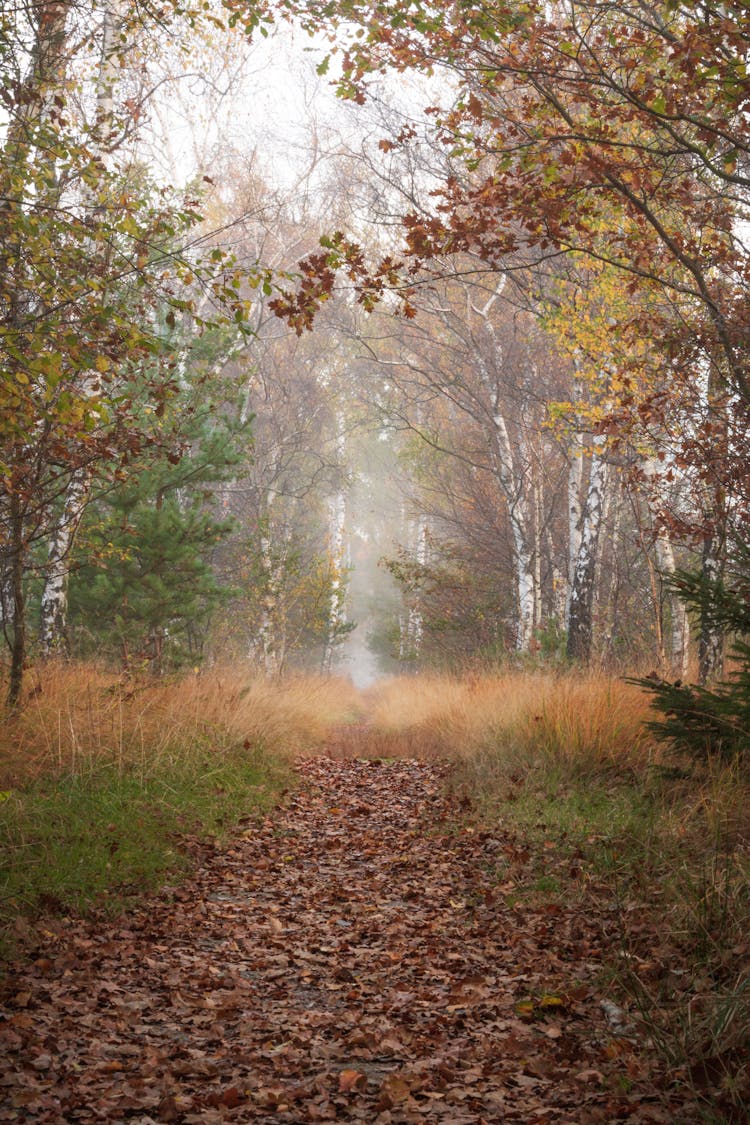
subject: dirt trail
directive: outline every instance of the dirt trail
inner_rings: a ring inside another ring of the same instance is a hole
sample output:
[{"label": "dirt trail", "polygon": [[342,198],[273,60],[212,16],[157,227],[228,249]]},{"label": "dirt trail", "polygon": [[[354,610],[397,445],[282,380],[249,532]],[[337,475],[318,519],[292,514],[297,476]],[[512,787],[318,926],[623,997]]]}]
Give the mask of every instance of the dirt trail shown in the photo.
[{"label": "dirt trail", "polygon": [[387,763],[316,758],[300,763],[304,784],[259,828],[253,827],[227,848],[207,854],[194,879],[105,930],[70,921],[43,936],[33,958],[5,986],[4,1019],[0,1020],[0,1122],[280,1122],[359,1121],[371,1123],[528,1123],[691,1122],[690,1111],[660,1099],[633,1044],[609,1023],[595,984],[600,965],[603,920],[589,921],[573,908],[507,906],[507,898],[529,856],[512,838],[463,825],[443,795],[439,767],[408,761]]}]

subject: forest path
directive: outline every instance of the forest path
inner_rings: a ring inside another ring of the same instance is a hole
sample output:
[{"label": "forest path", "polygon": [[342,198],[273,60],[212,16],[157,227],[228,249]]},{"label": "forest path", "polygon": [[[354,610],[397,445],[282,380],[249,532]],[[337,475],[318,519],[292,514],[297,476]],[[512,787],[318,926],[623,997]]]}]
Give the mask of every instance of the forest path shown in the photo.
[{"label": "forest path", "polygon": [[473,827],[444,795],[440,766],[405,760],[395,762],[314,758],[301,761],[302,784],[260,825],[207,855],[191,880],[108,928],[72,921],[41,937],[35,960],[23,964],[6,990],[6,1019],[0,1023],[0,1122],[285,1122],[356,1121],[372,1123],[532,1123],[689,1122],[689,1114],[660,1102],[632,1045],[609,1026],[595,982],[600,960],[603,921],[586,918],[574,905],[507,906],[508,893],[522,880],[530,855],[511,837]]}]

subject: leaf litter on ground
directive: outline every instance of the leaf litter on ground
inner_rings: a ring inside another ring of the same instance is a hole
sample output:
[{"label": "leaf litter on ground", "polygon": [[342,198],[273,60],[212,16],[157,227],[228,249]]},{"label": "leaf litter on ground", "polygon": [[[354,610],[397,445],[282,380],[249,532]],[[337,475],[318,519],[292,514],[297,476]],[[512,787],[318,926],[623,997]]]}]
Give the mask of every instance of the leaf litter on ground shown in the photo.
[{"label": "leaf litter on ground", "polygon": [[608,1019],[600,982],[607,919],[572,903],[517,903],[502,886],[521,882],[530,854],[511,834],[481,829],[445,793],[441,765],[414,761],[342,760],[320,757],[300,761],[301,784],[275,812],[222,847],[205,850],[193,879],[147,902],[113,925],[62,917],[47,926],[4,980],[0,1021],[0,1122],[176,1122],[180,1123],[361,1121],[376,1125],[493,1125],[500,1122],[575,1125],[692,1123],[700,1118],[686,1094],[671,1089],[633,1029]]}]

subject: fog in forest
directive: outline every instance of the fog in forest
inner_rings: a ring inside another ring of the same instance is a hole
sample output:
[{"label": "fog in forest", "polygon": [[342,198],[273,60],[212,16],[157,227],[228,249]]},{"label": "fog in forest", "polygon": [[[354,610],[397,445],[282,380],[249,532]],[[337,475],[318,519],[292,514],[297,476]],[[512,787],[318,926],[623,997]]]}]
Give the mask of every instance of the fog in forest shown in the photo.
[{"label": "fog in forest", "polygon": [[30,0],[0,4],[0,914],[1,1121],[557,1122],[730,1123],[750,1121],[750,114],[748,0],[461,0]]},{"label": "fog in forest", "polygon": [[[47,24],[19,8],[3,16],[11,89],[0,124],[10,204],[3,220],[7,276],[17,269],[3,328],[8,367],[2,613],[16,694],[28,655],[69,655],[154,672],[242,661],[272,677],[299,668],[348,672],[359,685],[396,671],[510,661],[657,668],[661,675],[710,677],[722,667],[722,632],[704,613],[697,628],[673,580],[685,570],[713,580],[742,570],[741,550],[728,550],[744,520],[742,333],[729,312],[742,307],[747,199],[722,193],[732,153],[702,162],[685,139],[682,180],[658,176],[637,145],[622,140],[622,169],[602,189],[593,152],[600,138],[579,149],[575,128],[550,157],[556,103],[489,68],[477,93],[456,58],[421,58],[428,26],[391,58],[389,37],[298,12],[309,24],[207,7],[184,24],[178,12],[155,19],[115,0],[58,8]],[[653,183],[654,204],[634,199],[631,184]],[[660,137],[660,114],[641,108],[644,126]],[[522,160],[515,142],[524,132],[538,137]],[[614,76],[607,95],[613,116],[622,96]],[[690,229],[694,253],[679,251]],[[588,191],[589,209],[569,200]],[[700,194],[693,228],[685,218]]]}]

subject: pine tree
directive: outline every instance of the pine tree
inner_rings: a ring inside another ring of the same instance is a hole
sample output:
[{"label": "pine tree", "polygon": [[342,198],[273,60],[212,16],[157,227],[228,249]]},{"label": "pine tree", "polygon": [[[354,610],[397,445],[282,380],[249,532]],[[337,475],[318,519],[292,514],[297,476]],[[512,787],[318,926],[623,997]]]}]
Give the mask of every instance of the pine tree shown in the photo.
[{"label": "pine tree", "polygon": [[654,706],[664,717],[648,724],[660,739],[696,760],[714,758],[729,761],[744,757],[750,749],[750,577],[750,555],[744,544],[739,551],[740,564],[732,583],[679,571],[668,583],[701,621],[707,621],[718,633],[731,635],[733,639],[731,653],[733,667],[726,679],[706,686],[648,678],[633,680],[652,694]]},{"label": "pine tree", "polygon": [[218,410],[216,397],[230,392],[217,381],[213,388],[200,378],[191,386],[182,387],[167,409],[167,415],[155,421],[161,431],[170,426],[182,435],[185,448],[182,456],[164,452],[129,466],[127,480],[93,503],[82,531],[71,582],[71,624],[77,650],[94,649],[120,658],[126,664],[147,663],[154,672],[199,658],[211,614],[235,592],[217,579],[210,564],[215,547],[233,530],[233,521],[216,512],[215,488],[234,474],[248,444],[247,424],[236,422],[236,409]]}]

